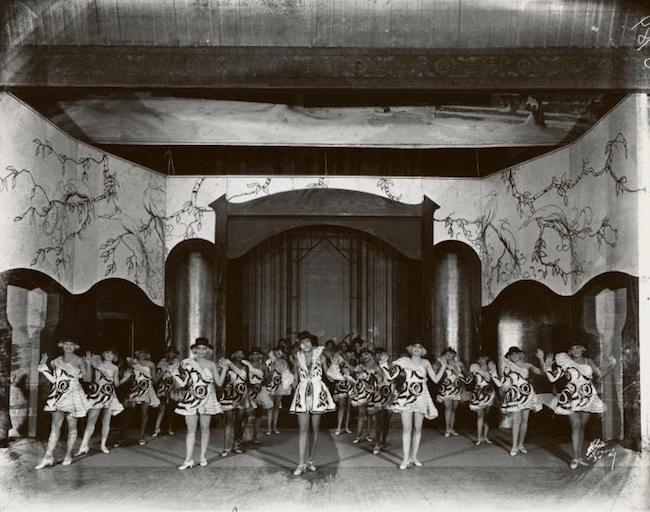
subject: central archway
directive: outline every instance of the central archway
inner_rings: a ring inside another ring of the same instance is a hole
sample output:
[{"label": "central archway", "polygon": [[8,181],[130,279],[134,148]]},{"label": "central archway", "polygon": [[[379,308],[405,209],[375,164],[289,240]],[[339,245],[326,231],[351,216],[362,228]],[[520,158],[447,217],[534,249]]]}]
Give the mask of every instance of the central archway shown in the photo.
[{"label": "central archway", "polygon": [[246,350],[253,346],[259,346],[265,351],[271,349],[280,338],[293,338],[297,332],[307,329],[317,335],[322,342],[328,339],[347,340],[359,336],[376,346],[385,348],[391,353],[396,353],[404,341],[419,334],[415,328],[420,315],[420,294],[411,294],[410,290],[419,289],[421,266],[419,261],[405,257],[393,247],[378,238],[358,230],[336,226],[308,226],[285,231],[263,241],[238,258],[229,261],[227,353],[239,348]]},{"label": "central archway", "polygon": [[287,191],[240,203],[231,203],[223,195],[210,205],[215,211],[214,288],[216,305],[214,317],[214,330],[217,351],[214,356],[225,353],[228,335],[237,336],[228,323],[230,318],[236,317],[236,295],[238,287],[232,283],[232,276],[237,273],[233,262],[262,242],[274,236],[297,228],[331,226],[350,229],[364,233],[382,241],[408,258],[418,261],[420,270],[417,285],[409,290],[410,295],[422,306],[418,317],[410,328],[409,335],[419,335],[427,346],[431,346],[432,332],[432,309],[433,279],[432,275],[433,253],[433,216],[437,205],[425,196],[421,204],[407,204],[377,195],[356,191],[323,188]]}]

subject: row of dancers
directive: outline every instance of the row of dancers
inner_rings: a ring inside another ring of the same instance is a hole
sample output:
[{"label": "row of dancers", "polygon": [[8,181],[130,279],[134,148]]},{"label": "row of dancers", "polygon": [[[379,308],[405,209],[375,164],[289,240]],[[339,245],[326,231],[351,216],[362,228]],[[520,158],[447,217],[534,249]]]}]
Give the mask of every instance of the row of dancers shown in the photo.
[{"label": "row of dancers", "polygon": [[[107,444],[111,418],[125,410],[116,390],[128,382],[127,407],[140,407],[142,414],[139,443],[144,446],[149,407],[159,408],[153,438],[160,434],[163,417],[171,409],[186,420],[186,456],[179,470],[193,468],[197,429],[200,433],[200,466],[206,466],[212,416],[225,415],[223,457],[231,452],[242,453],[243,434],[250,415],[254,416],[252,441],[256,443],[262,417],[266,413],[266,436],[277,432],[278,413],[284,396],[292,396],[289,412],[298,416],[298,465],[294,474],[317,470],[314,462],[322,414],[338,411],[335,435],[349,432],[350,406],[357,409],[356,444],[365,440],[374,443],[373,454],[384,451],[392,413],[400,413],[402,429],[402,459],[398,466],[400,470],[421,466],[418,456],[423,420],[438,418],[438,411],[428,389],[428,378],[438,385],[437,401],[445,406],[445,437],[456,436],[455,419],[458,405],[465,400],[477,416],[477,445],[490,442],[487,415],[500,401],[500,410],[512,418],[511,456],[527,453],[525,442],[529,414],[547,406],[557,414],[569,417],[572,429],[572,469],[588,464],[583,459],[584,435],[589,415],[603,413],[605,406],[596,393],[593,378],[611,370],[616,361],[610,358],[610,367],[602,371],[587,355],[583,345],[572,345],[566,353],[550,354],[536,350],[539,367],[527,362],[521,348],[511,347],[506,353],[500,369],[487,356],[481,356],[467,370],[453,348],[446,348],[434,363],[426,358],[427,350],[417,341],[409,344],[403,354],[394,360],[381,347],[370,351],[360,339],[351,348],[344,342],[337,345],[330,341],[320,347],[316,335],[304,330],[293,347],[282,342],[266,355],[254,348],[246,358],[242,351],[235,351],[229,359],[222,358],[215,362],[211,356],[213,348],[206,338],[196,338],[190,356],[181,360],[177,351],[169,346],[162,361],[154,365],[145,351],[138,352],[135,358],[126,358],[126,367],[123,371],[115,364],[116,352],[108,347],[99,355],[78,356],[79,345],[68,338],[58,343],[64,354],[48,363],[47,354],[42,356],[39,370],[53,384],[44,410],[52,413],[52,425],[45,455],[36,469],[54,465],[53,455],[63,422],[67,420],[68,436],[63,466],[72,463],[72,454],[77,437],[77,419],[88,416],[78,455],[86,454],[98,419],[102,415],[101,452],[110,453]],[[535,394],[530,374],[545,375],[551,382],[562,383],[559,394]],[[90,383],[86,393],[81,381]]]}]

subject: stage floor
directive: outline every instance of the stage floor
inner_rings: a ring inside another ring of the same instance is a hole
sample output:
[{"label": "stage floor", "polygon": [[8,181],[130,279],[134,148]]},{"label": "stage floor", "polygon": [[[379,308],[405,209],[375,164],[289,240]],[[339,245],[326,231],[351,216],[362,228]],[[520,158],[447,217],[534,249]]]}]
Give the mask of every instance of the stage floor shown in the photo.
[{"label": "stage floor", "polygon": [[[533,433],[529,437],[529,454],[510,457],[507,450],[508,431],[498,431],[495,445],[474,446],[473,440],[464,435],[445,439],[437,430],[424,430],[420,455],[423,467],[398,471],[401,438],[398,430],[391,431],[387,453],[375,456],[370,443],[352,444],[353,435],[334,436],[332,431],[322,430],[316,461],[319,471],[295,477],[291,474],[297,463],[297,430],[284,430],[280,435],[260,436],[261,445],[250,445],[244,454],[221,457],[222,429],[213,429],[208,465],[180,472],[176,468],[184,460],[184,434],[150,440],[146,446],[131,445],[114,449],[109,456],[95,450],[66,467],[60,465],[38,471],[33,470],[43,453],[44,444],[31,440],[16,440],[8,449],[0,450],[0,510],[64,509],[70,512],[78,510],[283,510],[403,510],[423,507],[427,510],[581,510],[650,510],[650,467],[646,458],[620,448],[613,472],[604,461],[593,467],[571,471],[568,467],[569,444]],[[56,453],[60,462],[63,454],[61,445]],[[91,446],[98,448],[96,437]]]}]

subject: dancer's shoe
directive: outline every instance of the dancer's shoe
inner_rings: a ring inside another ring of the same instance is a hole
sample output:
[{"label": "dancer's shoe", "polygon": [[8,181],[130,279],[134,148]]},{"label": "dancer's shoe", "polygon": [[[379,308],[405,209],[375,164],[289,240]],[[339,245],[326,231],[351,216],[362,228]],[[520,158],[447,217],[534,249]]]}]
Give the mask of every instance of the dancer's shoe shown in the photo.
[{"label": "dancer's shoe", "polygon": [[399,470],[404,470],[408,468],[409,464],[410,463],[408,463],[403,462],[398,465]]},{"label": "dancer's shoe", "polygon": [[45,468],[46,467],[53,466],[54,462],[53,457],[49,457],[45,456],[42,460],[35,468],[36,470]]},{"label": "dancer's shoe", "polygon": [[101,451],[105,454],[109,454],[110,452],[110,450],[104,445],[103,444],[100,448]]},{"label": "dancer's shoe", "polygon": [[66,466],[71,465],[72,461],[72,457],[68,456],[66,456],[63,461],[62,464],[64,466]]},{"label": "dancer's shoe", "polygon": [[577,459],[572,459],[570,463],[570,469],[572,469],[573,470],[578,468],[579,463]]},{"label": "dancer's shoe", "polygon": [[518,452],[519,451],[515,448],[514,448],[510,450],[510,456],[516,456]]},{"label": "dancer's shoe", "polygon": [[89,453],[89,447],[80,447],[75,456],[79,456],[84,455]]},{"label": "dancer's shoe", "polygon": [[520,446],[518,449],[519,452],[523,454],[527,454],[528,452],[528,451],[524,446]]},{"label": "dancer's shoe", "polygon": [[293,474],[294,476],[298,476],[302,474],[305,470],[306,469],[306,465],[304,464],[300,464],[302,465],[298,465],[296,469],[294,470]]},{"label": "dancer's shoe", "polygon": [[417,459],[413,459],[411,463],[417,467],[422,467],[422,463]]},{"label": "dancer's shoe", "polygon": [[484,437],[486,438],[483,438],[483,442],[487,443],[488,444],[493,444],[493,440],[492,442],[488,437]]},{"label": "dancer's shoe", "polygon": [[139,439],[138,443],[140,446],[144,446],[146,445],[146,441],[145,440],[141,438],[142,439]]},{"label": "dancer's shoe", "polygon": [[200,461],[200,466],[204,467],[208,465],[208,462],[206,458],[201,458]]},{"label": "dancer's shoe", "polygon": [[184,470],[193,468],[195,463],[193,462],[195,461],[191,460],[189,461],[185,461],[182,465],[177,468],[180,470]]},{"label": "dancer's shoe", "polygon": [[160,434],[160,429],[157,429],[153,432],[152,437],[153,438],[157,438]]},{"label": "dancer's shoe", "polygon": [[230,451],[230,449],[223,449],[221,453],[221,457],[225,457],[229,455]]},{"label": "dancer's shoe", "polygon": [[313,462],[314,461],[309,461],[306,466],[309,471],[315,472],[317,469]]}]

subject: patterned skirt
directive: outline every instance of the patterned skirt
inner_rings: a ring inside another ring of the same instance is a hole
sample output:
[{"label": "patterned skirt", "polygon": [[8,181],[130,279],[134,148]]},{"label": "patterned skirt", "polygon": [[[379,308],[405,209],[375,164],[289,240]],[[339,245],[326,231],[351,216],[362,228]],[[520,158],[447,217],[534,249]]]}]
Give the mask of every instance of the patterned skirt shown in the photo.
[{"label": "patterned skirt", "polygon": [[426,419],[432,420],[438,417],[438,411],[434,404],[426,385],[424,385],[422,391],[417,397],[407,400],[401,399],[399,395],[393,403],[391,408],[393,412],[402,413],[422,413]]},{"label": "patterned skirt", "polygon": [[470,409],[476,411],[493,405],[496,397],[496,393],[490,385],[486,386],[477,387],[472,391],[469,406]]},{"label": "patterned skirt", "polygon": [[222,408],[217,399],[216,392],[213,385],[206,385],[187,390],[184,394],[180,396],[175,412],[180,415],[184,416],[201,415],[217,415],[223,412]]},{"label": "patterned skirt", "polygon": [[515,412],[526,410],[532,410],[536,412],[540,411],[543,406],[532,387],[527,383],[515,385],[514,384],[507,390],[502,403],[501,408],[504,413]]},{"label": "patterned skirt", "polygon": [[303,380],[299,382],[289,410],[292,414],[305,413],[320,414],[335,411],[336,407],[327,386],[320,380]]},{"label": "patterned skirt", "polygon": [[71,381],[63,380],[55,383],[44,408],[45,411],[50,412],[59,411],[73,416],[77,418],[85,417],[91,405],[78,381]]},{"label": "patterned skirt", "polygon": [[88,399],[89,400],[91,409],[110,409],[112,417],[120,413],[124,410],[124,407],[117,397],[114,386],[115,385],[107,383],[101,384],[97,383],[93,383],[90,388]]}]

